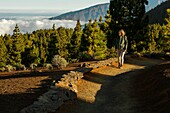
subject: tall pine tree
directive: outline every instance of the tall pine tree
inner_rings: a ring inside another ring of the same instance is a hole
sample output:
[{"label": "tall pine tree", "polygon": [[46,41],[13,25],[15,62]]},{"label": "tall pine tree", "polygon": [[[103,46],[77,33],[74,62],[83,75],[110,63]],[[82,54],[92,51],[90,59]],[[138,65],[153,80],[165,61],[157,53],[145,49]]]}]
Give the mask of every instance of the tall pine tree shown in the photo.
[{"label": "tall pine tree", "polygon": [[68,39],[67,35],[66,30],[64,27],[60,27],[57,29],[59,37],[58,35],[57,40],[58,43],[56,45],[58,50],[57,50],[59,55],[64,58],[67,58],[68,56],[68,51],[67,46],[68,48],[68,43],[67,39]]},{"label": "tall pine tree", "polygon": [[136,40],[138,40],[138,36],[135,34],[139,34],[137,33],[141,31],[140,30],[148,24],[144,23],[146,19],[144,15],[145,15],[145,4],[146,6],[148,4],[148,0],[110,0],[110,8],[109,6],[110,13],[112,17],[111,27],[112,29],[115,33],[113,33],[114,37],[117,37],[117,33],[120,29],[124,29],[126,32],[128,36],[129,41],[129,47],[130,51],[132,48],[130,47],[134,45],[132,44],[135,44]]},{"label": "tall pine tree", "polygon": [[7,57],[6,58],[7,53],[7,49],[3,39],[3,36],[0,36],[0,68],[6,65]]},{"label": "tall pine tree", "polygon": [[87,54],[94,59],[98,60],[106,58],[106,54],[105,54],[107,49],[107,45],[105,44],[107,44],[106,37],[102,30],[100,28],[96,19],[92,24],[92,22],[90,19],[89,22],[86,26],[85,24],[85,28],[83,30],[83,34],[81,44],[81,50],[83,51],[87,51]]},{"label": "tall pine tree", "polygon": [[80,21],[78,20],[75,28],[74,29],[73,36],[72,34],[70,49],[69,48],[70,52],[69,52],[71,56],[71,58],[75,59],[76,58],[77,58],[79,51],[80,53],[80,48],[82,33],[83,33],[81,27]]},{"label": "tall pine tree", "polygon": [[16,65],[17,65],[21,64],[22,58],[21,59],[21,54],[24,50],[24,42],[23,44],[24,40],[22,34],[20,32],[19,27],[16,23],[15,29],[13,30],[13,34],[11,38],[11,44],[12,44],[8,51],[9,51],[8,55],[9,53],[9,61],[8,59],[9,63],[10,64],[15,66]]}]

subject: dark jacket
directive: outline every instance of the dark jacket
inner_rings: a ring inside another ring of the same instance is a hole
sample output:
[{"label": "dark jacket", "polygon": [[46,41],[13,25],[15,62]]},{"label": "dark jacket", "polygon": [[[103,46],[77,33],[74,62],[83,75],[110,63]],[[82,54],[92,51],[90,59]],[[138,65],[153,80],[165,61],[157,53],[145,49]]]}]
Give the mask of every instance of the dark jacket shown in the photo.
[{"label": "dark jacket", "polygon": [[119,36],[118,38],[117,36],[115,49],[120,49],[127,50],[128,44],[127,36]]}]

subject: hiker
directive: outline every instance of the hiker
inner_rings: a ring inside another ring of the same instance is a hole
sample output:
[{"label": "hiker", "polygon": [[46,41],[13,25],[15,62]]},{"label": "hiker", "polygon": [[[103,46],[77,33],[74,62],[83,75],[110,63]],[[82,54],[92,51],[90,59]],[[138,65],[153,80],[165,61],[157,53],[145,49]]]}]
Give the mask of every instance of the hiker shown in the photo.
[{"label": "hiker", "polygon": [[122,28],[118,33],[118,36],[116,42],[116,47],[118,58],[118,66],[120,69],[123,65],[124,61],[124,56],[127,50],[128,44],[127,35],[126,37],[125,32]]}]

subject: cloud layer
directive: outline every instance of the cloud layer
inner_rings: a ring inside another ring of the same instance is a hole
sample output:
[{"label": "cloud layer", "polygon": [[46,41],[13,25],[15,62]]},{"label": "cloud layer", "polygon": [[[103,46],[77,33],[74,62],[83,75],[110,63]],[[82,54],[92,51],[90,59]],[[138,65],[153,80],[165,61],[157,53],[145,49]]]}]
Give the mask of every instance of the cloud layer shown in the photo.
[{"label": "cloud layer", "polygon": [[[46,19],[43,17],[18,17],[20,18],[15,18],[7,19],[9,18],[4,19],[0,19],[0,34],[3,35],[6,33],[7,34],[12,34],[16,24],[18,24],[19,27],[21,32],[24,33],[29,32],[27,33],[31,33],[33,31],[40,29],[47,29],[52,28],[53,24],[57,25],[56,26],[56,28],[61,26],[64,27],[69,28],[73,28],[75,27],[77,22],[76,21],[68,20],[50,20]],[[81,24],[83,24],[82,22]]]}]

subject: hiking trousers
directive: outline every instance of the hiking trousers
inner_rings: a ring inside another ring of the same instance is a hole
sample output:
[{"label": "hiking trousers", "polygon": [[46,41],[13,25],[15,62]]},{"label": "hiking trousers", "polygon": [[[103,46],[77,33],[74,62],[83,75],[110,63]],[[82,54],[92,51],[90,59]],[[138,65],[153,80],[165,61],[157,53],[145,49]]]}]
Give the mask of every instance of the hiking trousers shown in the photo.
[{"label": "hiking trousers", "polygon": [[121,49],[119,49],[117,50],[118,60],[118,67],[119,67],[123,66],[124,62],[124,60],[125,50]]}]

